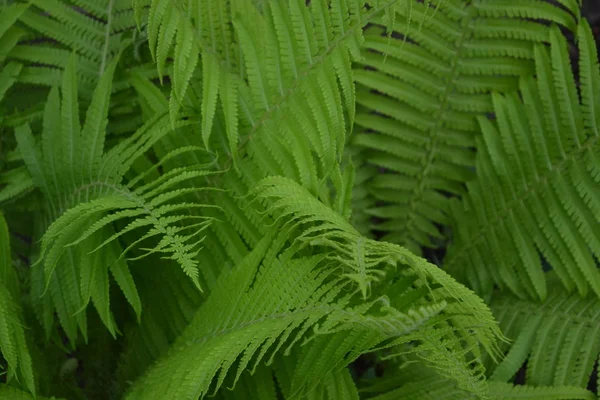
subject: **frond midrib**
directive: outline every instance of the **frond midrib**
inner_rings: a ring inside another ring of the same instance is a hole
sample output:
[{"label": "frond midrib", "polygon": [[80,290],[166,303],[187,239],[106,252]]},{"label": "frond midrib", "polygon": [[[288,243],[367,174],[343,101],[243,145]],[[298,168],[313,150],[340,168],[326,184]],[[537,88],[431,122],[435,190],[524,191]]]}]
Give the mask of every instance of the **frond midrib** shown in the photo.
[{"label": "frond midrib", "polygon": [[[452,61],[452,68],[449,74],[449,82],[439,104],[438,110],[435,116],[435,125],[429,129],[430,138],[427,142],[426,149],[426,156],[420,165],[423,169],[417,179],[417,185],[413,188],[409,205],[408,218],[404,219],[404,227],[401,231],[411,232],[411,227],[415,221],[415,215],[418,211],[415,209],[415,205],[423,200],[424,188],[430,170],[433,165],[433,159],[437,153],[436,146],[440,138],[441,126],[444,122],[441,117],[447,107],[449,97],[452,93],[456,76],[460,74],[459,66],[459,62],[462,55],[461,53],[467,34],[472,31],[471,24],[466,24],[467,28],[462,30],[459,43],[456,47],[456,52]],[[467,16],[462,20],[468,19],[472,19],[467,12]],[[470,3],[469,7],[474,6]]]},{"label": "frond midrib", "polygon": [[104,35],[104,44],[103,51],[101,57],[101,61],[99,73],[98,75],[101,77],[105,69],[107,59],[109,51],[109,46],[111,34],[112,21],[113,17],[113,6],[114,0],[109,0],[109,3],[107,7],[107,21],[105,26]]},{"label": "frond midrib", "polygon": [[[323,303],[311,307],[297,308],[292,311],[277,312],[258,318],[252,319],[225,329],[208,333],[197,338],[190,340],[188,339],[186,344],[181,348],[204,344],[212,339],[225,336],[229,333],[242,330],[262,323],[266,321],[274,321],[297,316],[303,314],[309,314],[315,311],[324,310],[331,311],[340,309],[338,308],[335,303],[329,304],[321,304]],[[193,321],[190,325],[191,327],[194,323]]]}]

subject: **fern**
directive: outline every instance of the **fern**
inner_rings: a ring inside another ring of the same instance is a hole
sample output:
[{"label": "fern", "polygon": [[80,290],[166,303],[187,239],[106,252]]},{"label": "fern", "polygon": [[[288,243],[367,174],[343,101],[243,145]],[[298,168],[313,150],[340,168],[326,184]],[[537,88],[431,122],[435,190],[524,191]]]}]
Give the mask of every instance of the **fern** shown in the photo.
[{"label": "fern", "polygon": [[7,385],[2,384],[4,385],[0,385],[0,396],[7,399],[16,400],[30,400],[34,399],[47,400],[62,400],[54,396],[50,397],[42,397],[40,396],[34,397],[28,393]]},{"label": "fern", "polygon": [[[43,269],[34,267],[40,284],[36,289],[41,296],[49,290],[52,297],[50,308],[55,308],[69,337],[74,341],[76,325],[68,325],[69,315],[77,315],[78,328],[86,335],[85,314],[81,313],[91,297],[98,312],[113,335],[117,332],[108,307],[109,270],[140,318],[141,305],[127,265],[120,261],[124,253],[114,240],[134,229],[148,227],[152,228],[124,251],[145,240],[157,236],[162,237],[156,247],[147,253],[160,252],[177,261],[199,288],[197,265],[194,255],[201,241],[198,235],[211,220],[178,213],[181,209],[200,206],[184,203],[173,203],[174,199],[201,189],[176,187],[180,183],[209,174],[194,168],[184,168],[162,176],[159,180],[134,188],[135,181],[131,181],[128,188],[120,183],[123,175],[138,156],[169,130],[165,124],[153,124],[152,129],[142,128],[137,135],[103,155],[107,105],[110,91],[110,82],[116,62],[112,63],[100,82],[87,114],[86,122],[80,131],[76,97],[75,64],[73,60],[65,72],[60,110],[57,90],[52,90],[45,114],[41,151],[36,146],[28,125],[17,128],[17,138],[27,166],[35,184],[47,200],[47,214],[51,222],[43,238],[39,262],[43,262]],[[132,221],[120,232],[112,234],[111,223],[128,217]],[[51,320],[48,311],[39,312],[46,328],[50,330]],[[64,290],[73,292],[69,299],[59,299],[57,295]],[[106,246],[108,255],[98,259],[94,254]],[[86,251],[75,251],[70,246],[84,243]],[[186,220],[195,222],[188,226],[175,226]],[[61,260],[67,264],[56,271]]]},{"label": "fern", "polygon": [[552,290],[551,295],[541,304],[520,300],[512,295],[506,294],[499,296],[493,300],[491,307],[503,330],[513,342],[505,359],[492,371],[491,380],[509,381],[525,361],[527,363],[527,384],[538,386],[570,386],[586,388],[596,361],[600,352],[600,344],[598,332],[597,315],[600,305],[597,298],[582,299],[576,294],[568,295],[553,274],[549,286]]},{"label": "fern", "polygon": [[[133,14],[128,5],[114,0],[98,1],[75,1],[69,2],[36,0],[29,2],[29,6],[16,4],[11,7],[21,10],[18,19],[31,33],[35,32],[37,39],[14,47],[7,57],[18,60],[26,65],[20,80],[24,82],[53,86],[59,83],[60,74],[48,73],[47,68],[51,67],[56,72],[66,67],[71,51],[75,51],[79,57],[81,65],[79,72],[84,91],[92,89],[110,63],[118,55],[123,39],[121,34],[134,26]],[[40,45],[39,34],[53,41]]]},{"label": "fern", "polygon": [[[389,339],[395,339],[386,346],[415,339],[422,333],[409,334],[421,325],[428,326],[427,322],[447,306],[445,302],[404,313],[383,307],[380,316],[362,315],[375,305],[371,302],[349,309],[344,307],[353,297],[340,292],[347,282],[343,275],[335,274],[336,264],[329,261],[320,268],[315,268],[326,259],[322,256],[294,258],[288,249],[277,257],[277,247],[268,246],[271,239],[267,237],[243,262],[240,266],[217,287],[168,354],[133,389],[127,398],[144,398],[154,395],[175,395],[182,398],[193,398],[206,394],[216,374],[216,390],[220,387],[236,358],[241,356],[235,381],[251,361],[255,367],[275,347],[274,352],[286,345],[288,349],[311,327],[321,321],[317,334],[333,333],[335,339],[319,343],[328,347],[328,357],[323,357],[321,362],[345,358],[348,351],[357,355]],[[312,367],[306,371],[313,380],[320,378],[319,365],[314,358],[324,353],[307,352],[307,360],[300,360],[300,366]],[[297,372],[294,378],[299,384],[292,383],[293,393],[309,386],[302,384],[305,379]],[[245,293],[237,298],[229,297],[230,292]],[[220,310],[216,315],[213,301],[221,305]],[[223,343],[237,343],[239,347],[227,347]],[[166,375],[171,378],[162,381],[156,377]],[[241,304],[254,304],[252,308],[240,307]],[[277,239],[282,243],[287,238],[283,235]],[[334,335],[340,331],[351,331],[342,335]],[[216,318],[215,324],[204,323]],[[482,390],[476,386],[470,390]]]},{"label": "fern", "polygon": [[[392,369],[391,373],[376,384],[366,385],[360,391],[369,399],[377,400],[400,399],[417,399],[432,400],[436,399],[455,400],[473,398],[470,394],[456,387],[455,383],[436,374],[431,370],[399,364]],[[520,399],[524,398],[531,399],[578,399],[593,400],[597,397],[591,391],[574,386],[548,386],[516,385],[495,381],[489,381],[490,397],[497,400]],[[407,364],[411,361],[407,360]]]},{"label": "fern", "polygon": [[[493,99],[496,120],[491,121],[482,117],[478,120],[483,134],[477,166],[481,179],[469,184],[469,191],[462,204],[453,206],[455,239],[448,251],[444,265],[480,293],[489,293],[494,282],[522,297],[544,300],[548,293],[542,266],[542,258],[548,261],[567,291],[577,290],[584,297],[590,289],[600,296],[600,273],[597,266],[598,248],[598,198],[595,189],[598,177],[597,150],[598,143],[597,108],[600,104],[596,93],[600,78],[597,58],[589,25],[584,22],[578,27],[580,90],[576,89],[564,38],[555,26],[550,34],[551,47],[536,46],[536,72],[538,79],[523,77],[520,82],[520,98],[516,93],[494,94]],[[479,182],[487,182],[484,189]],[[523,135],[525,131],[531,132],[530,136]]]},{"label": "fern", "polygon": [[[217,398],[222,399],[410,399],[593,398],[597,353],[597,296],[582,296],[594,290],[597,258],[594,147],[587,146],[596,134],[598,70],[594,43],[577,1],[399,0],[224,1],[110,0],[8,1],[0,5],[0,204],[0,223],[0,328],[0,398],[55,396],[71,399]],[[543,205],[560,211],[541,215],[530,204],[491,247],[470,234],[505,229],[494,220],[514,192],[546,168],[555,171],[563,156],[585,148],[585,157],[566,162],[568,173],[549,176],[550,191],[530,193]],[[580,64],[572,74],[565,44],[576,31]],[[426,248],[444,246],[451,240],[444,268],[437,267],[439,253]],[[524,113],[537,117],[525,128]]]},{"label": "fern", "polygon": [[386,170],[371,179],[368,185],[372,200],[366,212],[377,218],[371,229],[381,233],[382,239],[404,245],[413,251],[420,252],[421,247],[441,247],[447,235],[441,227],[450,224],[449,197],[464,194],[464,183],[473,178],[474,154],[478,130],[475,118],[493,111],[489,91],[506,91],[517,87],[519,77],[533,72],[534,44],[547,41],[549,28],[532,19],[551,20],[574,31],[576,22],[569,13],[579,14],[575,1],[563,2],[564,9],[536,0],[516,2],[445,0],[416,2],[395,8],[394,32],[386,36],[382,25],[389,25],[389,20],[382,17],[365,33],[364,58],[357,63],[354,72],[358,84],[356,130],[352,143],[366,149],[365,157],[369,164]]},{"label": "fern", "polygon": [[24,387],[34,395],[36,391],[32,360],[26,343],[25,330],[22,324],[23,319],[18,301],[20,296],[17,278],[11,260],[9,234],[5,219],[0,212],[0,351],[8,365],[8,380],[15,378],[21,381]]}]

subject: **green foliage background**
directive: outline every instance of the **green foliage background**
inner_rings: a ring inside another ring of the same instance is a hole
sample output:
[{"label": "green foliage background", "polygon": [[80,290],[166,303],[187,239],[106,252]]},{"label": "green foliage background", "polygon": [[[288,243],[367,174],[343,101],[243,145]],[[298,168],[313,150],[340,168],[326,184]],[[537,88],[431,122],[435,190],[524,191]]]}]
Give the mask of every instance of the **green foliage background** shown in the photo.
[{"label": "green foliage background", "polygon": [[225,399],[597,399],[600,348],[600,74],[596,42],[579,0],[296,0],[274,1],[250,0],[4,0],[0,4],[0,339],[0,399],[196,399],[209,396]]}]

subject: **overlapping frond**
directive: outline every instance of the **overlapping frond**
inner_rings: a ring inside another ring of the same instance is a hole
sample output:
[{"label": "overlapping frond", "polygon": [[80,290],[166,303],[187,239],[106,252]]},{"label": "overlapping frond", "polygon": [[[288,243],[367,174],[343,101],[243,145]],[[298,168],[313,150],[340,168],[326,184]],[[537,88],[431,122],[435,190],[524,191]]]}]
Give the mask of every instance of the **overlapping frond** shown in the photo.
[{"label": "overlapping frond", "polygon": [[[79,95],[85,106],[91,100],[95,86],[112,60],[119,57],[122,61],[123,71],[112,90],[118,94],[111,99],[111,115],[118,116],[110,125],[110,133],[133,133],[141,123],[139,116],[139,105],[134,96],[127,73],[143,74],[152,79],[158,77],[148,51],[142,46],[143,40],[135,30],[134,14],[129,1],[113,0],[38,0],[32,1],[17,1],[10,6],[0,5],[0,12],[4,14],[0,30],[13,23],[0,41],[0,94],[7,82],[13,84],[12,97],[18,101],[4,105],[4,124],[13,127],[43,119],[44,100],[50,88],[59,85],[71,54],[77,54],[81,64],[76,73],[79,84]],[[2,62],[6,62],[6,69],[2,71]]]},{"label": "overlapping frond", "polygon": [[[409,365],[410,359],[405,363],[390,368],[386,376],[371,383],[366,383],[361,390],[362,398],[373,400],[456,400],[477,399],[474,395],[457,387],[454,382],[438,374],[434,371],[417,365]],[[518,385],[496,381],[488,381],[490,399],[498,400],[515,400],[525,398],[539,400],[595,400],[596,396],[590,391],[580,387],[566,385],[562,386],[550,386]]]},{"label": "overlapping frond", "polygon": [[7,56],[17,44],[19,40],[26,32],[16,26],[16,22],[21,15],[28,9],[28,4],[14,4],[9,5],[0,6],[0,105],[3,98],[12,85],[16,82],[23,68],[21,63],[13,61],[6,62]]},{"label": "overlapping frond", "polygon": [[501,382],[510,382],[522,366],[526,363],[526,376],[525,383],[532,386],[545,387],[552,393],[552,387],[560,388],[567,386],[577,387],[581,393],[587,387],[600,351],[600,300],[592,295],[585,299],[576,294],[568,294],[553,273],[549,283],[550,294],[542,304],[528,300],[522,300],[509,293],[499,294],[492,299],[491,308],[503,331],[512,341],[511,346],[506,345],[506,356],[502,362],[491,370],[490,380]]},{"label": "overlapping frond", "polygon": [[4,62],[7,56],[25,32],[14,25],[18,19],[28,8],[28,4],[12,4],[8,5],[4,4],[0,9],[1,20],[0,27],[0,62]]},{"label": "overlapping frond", "polygon": [[[283,219],[301,232],[296,240],[308,246],[334,250],[331,260],[340,264],[340,275],[355,283],[359,292],[366,298],[368,294],[377,293],[377,286],[381,286],[398,295],[390,300],[392,307],[398,306],[400,310],[407,305],[402,295],[412,288],[424,291],[420,296],[424,296],[430,287],[441,286],[434,290],[436,302],[448,302],[442,313],[444,317],[429,329],[425,329],[410,339],[421,343],[413,351],[446,375],[451,377],[474,392],[482,389],[476,389],[484,374],[481,366],[470,369],[464,367],[472,361],[476,363],[477,356],[467,361],[469,351],[479,354],[478,343],[493,357],[496,353],[495,338],[500,335],[493,318],[481,300],[466,288],[459,285],[443,271],[396,245],[365,239],[338,214],[310,195],[308,191],[293,181],[282,177],[265,178],[256,188],[259,197],[271,200],[268,209],[277,217]],[[435,306],[425,297],[415,296],[418,290],[411,295],[411,305]],[[390,288],[390,267],[403,278],[398,286]],[[474,342],[463,335],[468,331],[478,339]],[[447,351],[440,346],[442,342],[451,350]],[[473,316],[463,319],[466,314]]]},{"label": "overlapping frond", "polygon": [[527,75],[520,80],[520,93],[494,94],[492,98],[495,115],[493,121],[482,116],[479,121],[483,136],[480,141],[477,169],[478,181],[468,184],[468,194],[452,208],[454,239],[448,250],[445,265],[450,272],[481,294],[488,294],[495,283],[521,297],[544,300],[548,293],[544,271],[544,262],[548,263],[568,291],[577,290],[583,297],[590,291],[600,297],[600,270],[598,266],[600,243],[599,223],[600,199],[597,189],[600,176],[598,153],[600,147],[598,126],[600,101],[599,91],[600,75],[594,41],[589,25],[582,21],[577,32],[579,51],[579,88],[575,83],[565,39],[556,26],[552,30],[549,48],[543,45],[536,46],[536,79]]},{"label": "overlapping frond", "polygon": [[[140,318],[141,304],[135,285],[123,256],[133,248],[154,243],[140,258],[156,253],[177,262],[188,276],[200,287],[198,263],[195,257],[201,245],[203,232],[213,219],[194,212],[206,206],[186,200],[187,195],[205,189],[187,184],[212,173],[201,165],[193,165],[172,170],[149,182],[143,180],[171,159],[187,152],[198,151],[198,147],[183,148],[164,156],[160,163],[143,172],[125,184],[123,177],[137,159],[172,129],[167,116],[157,116],[130,137],[108,151],[104,151],[106,116],[115,61],[111,62],[98,85],[83,126],[79,126],[75,64],[73,60],[65,71],[60,98],[57,89],[52,89],[46,108],[40,146],[36,142],[28,124],[18,128],[16,136],[28,170],[34,183],[44,196],[48,225],[42,238],[40,258],[33,268],[33,292],[40,297],[49,292],[41,301],[45,305],[38,307],[39,315],[48,333],[52,323],[52,309],[56,309],[61,323],[72,341],[78,329],[86,333],[85,308],[91,299],[100,316],[114,336],[117,332],[109,308],[109,276],[112,276]],[[123,250],[117,240],[125,234],[141,229],[145,232]],[[127,225],[115,231],[113,226],[122,222]],[[180,121],[177,127],[192,123],[192,121]]]},{"label": "overlapping frond", "polygon": [[65,67],[72,51],[79,55],[81,66],[78,71],[83,94],[89,98],[94,87],[111,61],[118,53],[122,45],[123,32],[130,31],[134,26],[133,11],[127,2],[112,0],[79,0],[69,1],[47,0],[36,0],[23,4],[16,4],[11,7],[24,7],[25,9],[19,16],[20,25],[29,30],[28,40],[20,43],[12,49],[8,56],[25,64],[20,78],[21,82],[54,86],[60,82],[61,72]]},{"label": "overlapping frond", "polygon": [[552,21],[574,31],[576,24],[575,15],[580,15],[576,1],[563,2],[563,7],[535,0],[500,2],[493,0],[432,0],[395,7],[394,31],[387,34],[384,26],[390,23],[390,18],[381,17],[365,32],[364,58],[357,63],[354,72],[357,85],[357,101],[356,132],[352,143],[367,149],[366,155],[369,165],[378,167],[381,171],[367,184],[373,200],[369,212],[376,220],[371,228],[382,235],[382,239],[404,245],[418,253],[422,247],[438,247],[444,243],[446,231],[440,227],[449,224],[449,197],[464,194],[464,183],[473,178],[476,139],[479,131],[475,118],[493,112],[490,90],[502,91],[517,87],[519,76],[534,72],[534,44],[548,41],[549,27],[538,20]]},{"label": "overlapping frond", "polygon": [[[185,0],[34,0],[0,9],[8,22],[0,21],[0,47],[11,51],[0,62],[0,92],[12,97],[27,82],[43,85],[9,108],[23,110],[0,121],[0,128],[16,126],[16,137],[1,138],[0,204],[12,213],[9,220],[16,237],[37,253],[23,256],[25,286],[32,286],[24,302],[27,321],[40,322],[47,337],[34,325],[32,356],[45,379],[36,383],[37,393],[89,398],[99,387],[107,397],[137,399],[214,397],[218,399],[348,399],[591,398],[584,385],[598,356],[597,298],[584,300],[551,281],[547,288],[536,254],[538,249],[551,264],[561,260],[567,289],[594,287],[591,261],[597,261],[597,159],[590,137],[596,136],[599,78],[588,26],[577,28],[578,0],[559,0],[550,4],[534,0],[284,0]],[[470,235],[498,216],[494,207],[506,208],[514,189],[529,185],[544,167],[552,191],[532,194],[549,211],[538,232],[525,219],[514,237],[503,230],[499,248],[470,254],[481,240]],[[457,213],[457,240],[449,254],[449,270],[493,301],[513,346],[498,347],[504,336],[486,304],[451,275],[410,252],[445,240],[439,228],[450,221],[447,196],[466,193],[468,209]],[[548,21],[580,34],[579,88],[575,88],[560,34]],[[486,199],[470,199],[484,188],[463,182],[479,174],[495,185]],[[3,335],[0,345],[18,379],[23,364]],[[526,360],[531,366],[526,385],[513,386],[512,375]],[[525,123],[520,102],[538,129],[531,137],[522,134]],[[367,378],[360,371],[363,362],[383,366],[383,378],[371,364]],[[359,127],[353,148],[345,148],[356,120]],[[406,246],[370,239],[383,230],[386,239]],[[494,369],[500,350],[507,350],[507,358]],[[57,373],[48,366],[69,356]],[[40,204],[34,218],[20,212]],[[516,291],[490,293],[493,284]],[[489,268],[501,256],[502,270]],[[475,165],[475,145],[483,158]],[[371,216],[383,222],[369,227]],[[569,178],[560,180],[563,164]],[[552,293],[543,305],[534,302]],[[49,347],[57,354],[40,355]],[[522,98],[510,91],[522,88]]]},{"label": "overlapping frond", "polygon": [[[250,204],[244,196],[263,177],[269,175],[285,175],[307,187],[312,193],[347,217],[350,212],[351,168],[345,168],[343,173],[335,166],[342,153],[345,134],[354,105],[352,100],[353,86],[350,61],[351,49],[357,48],[363,26],[376,14],[384,11],[385,6],[369,10],[362,8],[359,2],[312,2],[308,8],[303,1],[267,3],[256,7],[250,2],[222,3],[225,11],[235,8],[245,11],[234,14],[220,14],[214,21],[228,18],[234,20],[232,50],[211,50],[220,46],[207,39],[220,40],[220,35],[211,35],[213,25],[196,23],[203,18],[213,18],[212,14],[184,14],[194,28],[199,47],[203,43],[199,64],[212,63],[212,70],[219,66],[219,88],[207,88],[201,78],[205,71],[190,80],[184,104],[203,118],[213,118],[212,131],[207,131],[207,119],[202,122],[203,131],[169,137],[154,147],[158,155],[198,142],[201,137],[208,140],[211,149],[227,156],[218,160],[229,166],[232,158],[237,166],[216,179],[228,192],[208,194],[208,202],[221,205],[226,211],[212,210],[210,215],[218,219],[211,226],[205,240],[205,248],[197,256],[200,263],[212,267],[205,274],[207,292],[212,290],[220,272],[240,263],[270,230],[272,221],[260,217],[264,210],[255,202]],[[125,365],[143,365],[137,354],[158,356],[166,347],[163,337],[173,339],[173,331],[157,327],[164,332],[153,336],[136,327],[134,335],[144,339],[131,344]],[[136,84],[136,89],[155,112],[167,110],[169,104],[150,82]],[[123,366],[123,376],[131,377],[140,372],[139,368]],[[169,317],[156,307],[157,320],[165,320]],[[211,2],[202,9],[221,6]],[[335,107],[330,109],[324,105],[333,100]],[[225,51],[237,57],[227,59]],[[291,22],[291,12],[299,15]],[[242,40],[245,49],[237,48]],[[207,112],[214,109],[214,118]]]},{"label": "overlapping frond", "polygon": [[[286,349],[285,353],[314,327],[316,335],[305,344],[291,382],[291,396],[307,390],[333,369],[342,368],[361,354],[378,346],[389,348],[408,341],[438,339],[437,344],[423,345],[423,358],[435,358],[434,353],[448,352],[458,356],[441,345],[456,347],[461,340],[448,340],[455,330],[448,322],[453,316],[441,316],[440,312],[448,307],[452,310],[459,303],[451,304],[457,299],[446,301],[441,293],[437,301],[424,306],[417,304],[402,312],[386,304],[385,298],[356,303],[356,290],[344,291],[350,281],[343,272],[344,262],[326,252],[304,257],[297,256],[294,246],[281,250],[287,239],[285,232],[293,231],[293,227],[284,224],[282,228],[276,228],[229,274],[223,278],[170,351],[141,379],[133,386],[127,398],[142,399],[158,396],[175,395],[181,399],[203,397],[212,386],[217,390],[224,382],[230,368],[237,364],[236,380],[247,366],[270,361],[275,354]],[[485,393],[480,377],[474,377],[473,386],[460,379],[460,384],[479,394]],[[494,342],[493,321],[479,333]],[[481,318],[473,318],[471,329],[479,329]],[[432,324],[447,327],[431,335]],[[456,322],[465,324],[462,314],[456,317]],[[450,371],[445,365],[439,365],[443,369]],[[241,294],[232,298],[232,292]],[[467,327],[463,325],[457,332]]]}]

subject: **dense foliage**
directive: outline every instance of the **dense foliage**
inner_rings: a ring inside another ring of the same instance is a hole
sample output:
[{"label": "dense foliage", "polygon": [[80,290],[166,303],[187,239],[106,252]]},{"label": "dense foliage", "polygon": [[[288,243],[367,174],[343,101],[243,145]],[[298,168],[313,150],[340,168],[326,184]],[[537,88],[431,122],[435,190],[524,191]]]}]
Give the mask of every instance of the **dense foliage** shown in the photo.
[{"label": "dense foliage", "polygon": [[596,399],[600,350],[600,74],[595,38],[579,0],[47,0],[3,1],[0,6],[0,369],[0,399],[196,399],[210,396],[222,399]]}]

